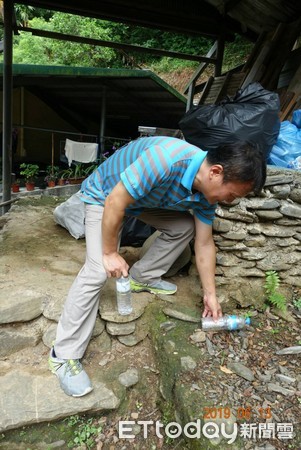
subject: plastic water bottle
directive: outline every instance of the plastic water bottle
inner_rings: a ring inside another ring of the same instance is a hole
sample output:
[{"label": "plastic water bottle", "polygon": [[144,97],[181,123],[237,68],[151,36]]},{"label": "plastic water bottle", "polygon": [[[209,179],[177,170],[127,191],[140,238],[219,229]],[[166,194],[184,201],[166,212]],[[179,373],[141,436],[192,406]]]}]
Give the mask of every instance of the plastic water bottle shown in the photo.
[{"label": "plastic water bottle", "polygon": [[128,277],[124,277],[122,276],[116,280],[117,302],[117,307],[119,314],[124,315],[128,315],[132,313],[131,293],[130,282],[129,278]]},{"label": "plastic water bottle", "polygon": [[225,315],[216,321],[211,317],[202,318],[202,329],[205,331],[216,331],[227,330],[231,331],[241,329],[245,327],[246,325],[250,325],[251,321],[249,317],[242,317],[234,315]]}]

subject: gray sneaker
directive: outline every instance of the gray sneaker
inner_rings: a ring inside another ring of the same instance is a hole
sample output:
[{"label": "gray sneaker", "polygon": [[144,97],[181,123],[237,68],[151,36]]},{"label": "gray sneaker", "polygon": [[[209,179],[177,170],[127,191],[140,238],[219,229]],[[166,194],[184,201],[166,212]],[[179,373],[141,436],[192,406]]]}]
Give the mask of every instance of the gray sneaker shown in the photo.
[{"label": "gray sneaker", "polygon": [[81,363],[78,359],[60,359],[54,356],[54,348],[52,348],[50,352],[49,361],[48,359],[50,369],[59,379],[60,385],[62,389],[67,395],[75,397],[80,397],[85,395],[92,391],[93,387],[92,388],[91,382],[87,374],[84,370]]},{"label": "gray sneaker", "polygon": [[157,294],[170,295],[176,293],[178,287],[174,284],[163,280],[161,280],[157,282],[146,284],[148,283],[142,283],[137,281],[132,278],[130,278],[130,284],[132,293],[133,292],[140,292],[145,291],[149,292],[153,294]]}]

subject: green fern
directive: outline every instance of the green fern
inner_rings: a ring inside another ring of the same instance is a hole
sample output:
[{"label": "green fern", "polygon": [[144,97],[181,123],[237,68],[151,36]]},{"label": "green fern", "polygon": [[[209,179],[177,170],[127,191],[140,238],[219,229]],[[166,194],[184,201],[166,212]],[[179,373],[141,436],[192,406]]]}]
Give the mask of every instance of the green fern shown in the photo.
[{"label": "green fern", "polygon": [[278,275],[276,271],[267,271],[266,274],[266,282],[264,287],[265,287],[267,294],[275,292],[279,287],[280,285],[280,280]]},{"label": "green fern", "polygon": [[277,308],[282,311],[285,311],[286,309],[286,300],[284,296],[280,293],[279,292],[275,292],[269,296],[269,300],[271,304]]},{"label": "green fern", "polygon": [[286,311],[287,307],[287,305],[286,298],[279,291],[278,293],[278,289],[280,285],[280,279],[276,271],[267,271],[266,274],[266,280],[265,285],[264,285],[267,297],[268,302],[273,306],[277,308],[282,311]]}]

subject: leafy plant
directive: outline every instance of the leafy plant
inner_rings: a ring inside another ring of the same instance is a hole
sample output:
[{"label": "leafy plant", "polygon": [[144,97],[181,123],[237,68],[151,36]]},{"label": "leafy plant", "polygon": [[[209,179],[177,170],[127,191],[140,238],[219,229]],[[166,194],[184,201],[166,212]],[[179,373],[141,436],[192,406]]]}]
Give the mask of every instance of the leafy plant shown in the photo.
[{"label": "leafy plant", "polygon": [[269,332],[273,334],[277,334],[281,331],[279,329],[273,328],[268,331],[271,331]]},{"label": "leafy plant", "polygon": [[102,427],[92,418],[87,419],[84,417],[80,417],[77,415],[68,418],[67,423],[68,426],[74,428],[74,434],[73,441],[68,443],[68,448],[81,447],[86,446],[84,447],[88,449],[92,449],[95,445],[95,439],[100,432],[102,431]]},{"label": "leafy plant", "polygon": [[286,311],[287,305],[286,299],[283,294],[281,294],[278,290],[280,285],[280,281],[279,276],[276,271],[267,271],[265,275],[266,275],[266,281],[264,286],[266,293],[268,302],[273,306],[277,308],[282,311]]},{"label": "leafy plant", "polygon": [[47,182],[52,181],[56,181],[58,177],[59,173],[59,167],[57,166],[48,165],[46,169],[46,174],[47,174],[44,180]]},{"label": "leafy plant", "polygon": [[34,180],[37,176],[39,172],[39,166],[35,164],[31,164],[24,163],[20,164],[20,169],[23,169],[20,171],[20,175],[24,176],[27,183],[28,182],[33,182]]},{"label": "leafy plant", "polygon": [[97,169],[98,165],[99,164],[92,164],[85,168],[83,172],[85,176],[89,176],[91,174]]},{"label": "leafy plant", "polygon": [[15,8],[16,17],[18,25],[20,25],[26,27],[28,26],[28,22],[30,18],[34,15],[35,8],[31,6],[23,5],[16,5]]},{"label": "leafy plant", "polygon": [[63,179],[67,179],[71,177],[72,177],[73,171],[73,169],[72,168],[68,168],[63,170],[59,173],[59,178]]},{"label": "leafy plant", "polygon": [[85,166],[83,164],[79,163],[80,164],[76,164],[72,169],[72,170],[70,178],[76,178],[74,179],[85,177]]}]

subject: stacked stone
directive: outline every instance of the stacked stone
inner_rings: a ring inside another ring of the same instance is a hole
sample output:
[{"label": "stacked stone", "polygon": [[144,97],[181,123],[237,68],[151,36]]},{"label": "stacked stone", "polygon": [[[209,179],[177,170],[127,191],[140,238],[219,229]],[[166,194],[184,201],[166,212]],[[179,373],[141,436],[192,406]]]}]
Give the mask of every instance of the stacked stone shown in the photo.
[{"label": "stacked stone", "polygon": [[[1,340],[0,359],[25,348],[34,347],[42,341],[50,349],[55,340],[57,325],[63,306],[63,297],[60,302],[49,296],[42,295],[31,290],[15,292],[1,302],[0,311],[0,336]],[[116,308],[115,280],[110,278],[104,290],[106,302],[101,303],[92,336],[96,345],[104,351],[110,351],[112,340],[116,339],[121,343],[130,347],[136,345],[146,337],[148,333],[147,320],[144,316],[144,312],[149,302],[153,300],[151,294],[143,293],[138,297],[133,298],[133,311],[130,315],[124,316],[119,315]]]},{"label": "stacked stone", "polygon": [[269,167],[266,183],[260,197],[251,196],[238,200],[230,206],[222,204],[218,207],[214,224],[214,238],[217,250],[217,282],[221,297],[231,298],[243,306],[248,306],[250,299],[262,301],[265,275],[267,271],[273,270],[277,272],[283,284],[301,287],[301,173],[293,170]]},{"label": "stacked stone", "polygon": [[[265,294],[264,289],[266,272],[272,270],[277,272],[283,285],[291,292],[292,287],[301,287],[301,172],[269,167],[267,181],[260,197],[249,196],[230,205],[220,205],[217,210],[216,218],[214,222],[214,238],[217,250],[217,263],[216,276],[219,299],[223,302],[233,301],[244,307],[252,305],[262,307]],[[67,292],[72,280],[61,276],[57,281],[58,286],[53,285],[49,296],[30,289],[16,289],[12,284],[2,289],[2,298],[0,310],[0,336],[2,341],[0,357],[4,357],[27,347],[33,347],[42,341],[50,348],[54,340],[57,323],[62,310],[64,299],[61,292]],[[146,293],[140,294],[134,301],[134,312],[129,316],[118,316],[116,309],[116,297],[114,280],[110,280],[103,295],[106,300],[100,309],[93,335],[102,348],[109,350],[112,340],[116,339],[125,345],[132,346],[144,339],[148,331],[143,313],[152,296]],[[199,296],[199,283],[197,279],[191,286],[195,287],[195,293]],[[196,266],[192,264],[190,271],[190,276],[197,276]],[[80,266],[73,267],[69,261],[69,267],[75,273]]]}]

